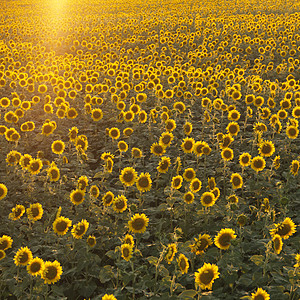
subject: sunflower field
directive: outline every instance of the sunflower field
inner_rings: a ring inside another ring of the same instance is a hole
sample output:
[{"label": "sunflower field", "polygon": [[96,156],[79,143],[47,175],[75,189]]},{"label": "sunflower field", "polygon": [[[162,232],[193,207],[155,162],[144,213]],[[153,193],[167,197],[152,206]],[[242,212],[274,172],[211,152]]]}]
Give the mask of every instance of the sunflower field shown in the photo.
[{"label": "sunflower field", "polygon": [[300,0],[240,0],[202,1],[154,0],[145,1],[103,0],[2,0],[0,10],[0,294],[0,299],[69,299],[73,300],[188,299],[300,300],[300,143],[299,128],[300,108]]}]

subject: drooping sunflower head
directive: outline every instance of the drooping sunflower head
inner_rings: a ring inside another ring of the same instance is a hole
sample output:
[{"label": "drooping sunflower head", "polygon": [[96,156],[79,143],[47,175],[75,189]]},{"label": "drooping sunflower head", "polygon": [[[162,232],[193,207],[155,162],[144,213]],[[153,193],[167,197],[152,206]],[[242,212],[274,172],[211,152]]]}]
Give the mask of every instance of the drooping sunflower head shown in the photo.
[{"label": "drooping sunflower head", "polygon": [[0,251],[0,261],[6,257],[6,255],[5,251],[1,250]]},{"label": "drooping sunflower head", "polygon": [[47,170],[47,174],[51,182],[55,182],[59,180],[60,176],[60,172],[56,165],[55,164],[51,164],[51,165]]},{"label": "drooping sunflower head", "polygon": [[94,247],[96,244],[96,237],[92,235],[89,235],[87,239],[87,243],[89,246],[90,247]]},{"label": "drooping sunflower head", "polygon": [[21,218],[25,212],[25,207],[22,205],[17,205],[11,210],[13,211],[9,214],[9,218],[13,220],[17,220]]},{"label": "drooping sunflower head", "polygon": [[183,127],[184,131],[184,132],[186,135],[190,135],[192,131],[193,127],[191,122],[186,122]]},{"label": "drooping sunflower head", "polygon": [[124,245],[125,244],[129,244],[132,248],[134,245],[134,240],[132,235],[128,234],[126,234],[123,240]]},{"label": "drooping sunflower head", "polygon": [[289,218],[287,216],[284,221],[280,223],[274,224],[275,228],[270,230],[270,233],[273,238],[277,233],[281,238],[286,239],[287,239],[296,232],[296,226],[294,222]]},{"label": "drooping sunflower head", "polygon": [[77,181],[77,188],[81,190],[85,190],[86,188],[89,184],[88,185],[88,180],[87,176],[80,176],[78,180]]},{"label": "drooping sunflower head", "polygon": [[280,253],[282,249],[283,244],[281,236],[279,234],[275,234],[272,240],[273,242],[273,247],[276,254],[280,254]]},{"label": "drooping sunflower head", "polygon": [[298,175],[299,167],[300,164],[298,160],[293,160],[290,167],[290,171],[294,176]]},{"label": "drooping sunflower head", "polygon": [[169,265],[173,260],[174,259],[176,252],[177,254],[177,247],[175,243],[171,243],[173,244],[168,244],[166,255],[165,257]]},{"label": "drooping sunflower head", "polygon": [[188,272],[189,264],[188,260],[184,254],[180,254],[177,260],[178,266],[182,274],[184,274]]},{"label": "drooping sunflower head", "polygon": [[99,189],[96,185],[92,185],[89,192],[90,196],[90,197],[95,199],[98,198],[99,194],[100,194],[100,190]]},{"label": "drooping sunflower head", "polygon": [[198,238],[195,238],[195,240],[194,244],[190,245],[191,251],[191,252],[197,254],[195,255],[200,255],[204,253],[204,252],[212,243],[211,237],[207,234],[200,234]]}]

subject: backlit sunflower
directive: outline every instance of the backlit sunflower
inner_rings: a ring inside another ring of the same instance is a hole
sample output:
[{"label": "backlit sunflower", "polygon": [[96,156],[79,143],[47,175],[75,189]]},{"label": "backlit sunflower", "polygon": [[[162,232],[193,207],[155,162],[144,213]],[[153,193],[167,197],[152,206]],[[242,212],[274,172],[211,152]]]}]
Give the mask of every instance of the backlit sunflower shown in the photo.
[{"label": "backlit sunflower", "polygon": [[121,249],[121,255],[124,260],[129,261],[131,259],[133,250],[133,247],[128,244],[124,243],[126,244],[122,244]]},{"label": "backlit sunflower", "polygon": [[242,188],[243,184],[243,180],[240,174],[236,173],[234,173],[231,175],[231,179],[230,181],[232,184],[233,189],[235,189]]},{"label": "backlit sunflower", "polygon": [[124,212],[127,208],[127,199],[124,195],[120,195],[116,197],[115,196],[113,203],[113,207],[114,211],[119,212],[117,213],[121,213]]},{"label": "backlit sunflower", "polygon": [[63,272],[62,273],[62,268],[59,262],[55,260],[54,262],[47,261],[44,263],[44,267],[41,276],[44,281],[45,284],[51,284],[56,282],[59,281],[60,278]]},{"label": "backlit sunflower", "polygon": [[182,185],[183,179],[184,178],[180,175],[178,175],[172,178],[172,180],[171,185],[173,189],[180,189]]},{"label": "backlit sunflower", "polygon": [[263,157],[259,156],[257,156],[253,158],[251,162],[251,168],[257,172],[262,171],[265,167],[266,163]]},{"label": "backlit sunflower", "polygon": [[200,200],[202,205],[206,207],[209,207],[214,205],[216,200],[215,197],[215,195],[211,192],[204,192],[201,196]]},{"label": "backlit sunflower", "polygon": [[9,218],[13,220],[17,220],[21,218],[25,212],[25,207],[22,205],[16,205],[13,209],[12,207],[12,212],[9,214]]},{"label": "backlit sunflower", "polygon": [[31,250],[27,247],[23,247],[19,249],[14,257],[14,262],[16,266],[23,266],[28,265],[33,258],[33,256]]},{"label": "backlit sunflower", "polygon": [[120,181],[126,186],[132,186],[136,181],[137,177],[137,173],[134,168],[130,167],[125,167],[121,172],[121,173],[119,177]]},{"label": "backlit sunflower", "polygon": [[298,160],[293,160],[290,167],[290,171],[294,176],[298,175],[299,168],[299,164],[300,165]]},{"label": "backlit sunflower", "polygon": [[226,229],[221,229],[217,235],[214,240],[215,245],[219,248],[223,250],[225,250],[229,249],[231,240],[236,238],[235,231],[229,228],[224,228]]},{"label": "backlit sunflower", "polygon": [[6,186],[2,183],[0,183],[0,200],[4,199],[6,197],[8,190]]},{"label": "backlit sunflower", "polygon": [[282,249],[283,244],[281,236],[277,234],[276,233],[273,237],[272,242],[273,240],[273,247],[276,254],[280,254],[280,253]]},{"label": "backlit sunflower", "polygon": [[28,171],[32,174],[34,175],[39,173],[43,166],[43,164],[41,160],[39,159],[34,159],[30,160],[30,162],[28,166]]},{"label": "backlit sunflower", "polygon": [[164,157],[166,156],[162,157],[157,168],[157,169],[159,173],[167,173],[171,163],[171,161],[169,157]]},{"label": "backlit sunflower", "polygon": [[186,192],[183,196],[184,201],[188,204],[190,204],[194,202],[194,199],[195,197],[193,193],[189,191],[190,192]]},{"label": "backlit sunflower", "polygon": [[251,294],[251,300],[270,300],[270,296],[269,295],[266,291],[261,288],[258,288],[256,292]]},{"label": "backlit sunflower", "polygon": [[242,153],[239,158],[239,162],[242,167],[245,167],[250,165],[251,163],[251,155],[249,153],[245,152],[246,153]]},{"label": "backlit sunflower", "polygon": [[177,247],[175,243],[171,243],[173,244],[168,244],[167,252],[165,258],[167,261],[169,265],[173,260],[175,256],[175,255],[177,252]]},{"label": "backlit sunflower", "polygon": [[145,192],[150,190],[152,185],[152,182],[151,177],[149,173],[143,173],[143,171],[137,179],[136,182],[137,189],[141,192]]},{"label": "backlit sunflower", "polygon": [[81,239],[86,232],[87,232],[89,225],[89,223],[85,219],[78,223],[74,225],[71,231],[71,235],[72,234],[74,238],[79,239]]},{"label": "backlit sunflower", "polygon": [[129,230],[135,233],[144,233],[148,224],[149,220],[149,218],[144,214],[134,214],[136,215],[132,216],[130,221],[128,222]]},{"label": "backlit sunflower", "polygon": [[186,153],[192,153],[193,151],[194,144],[195,142],[193,138],[186,137],[183,141],[181,145],[181,147],[185,154]]},{"label": "backlit sunflower", "polygon": [[164,147],[168,147],[170,146],[172,141],[174,137],[172,133],[170,132],[163,132],[160,137],[159,141],[160,142],[158,143]]},{"label": "backlit sunflower", "polygon": [[39,203],[33,203],[35,204],[31,204],[29,208],[26,209],[27,216],[30,221],[33,222],[34,222],[41,219],[43,215],[43,209],[41,204]]},{"label": "backlit sunflower", "polygon": [[60,216],[61,217],[57,217],[53,223],[53,230],[59,235],[65,235],[67,232],[69,228],[72,224],[72,221],[66,217]]},{"label": "backlit sunflower", "polygon": [[41,275],[44,267],[44,262],[41,258],[37,257],[35,258],[33,258],[27,266],[27,270],[30,275],[35,276]]},{"label": "backlit sunflower", "polygon": [[85,195],[85,191],[80,189],[75,189],[77,190],[73,190],[70,194],[70,200],[74,205],[78,205],[82,203],[84,200]]},{"label": "backlit sunflower", "polygon": [[13,240],[10,236],[4,235],[0,238],[0,250],[3,250],[4,251],[12,247]]},{"label": "backlit sunflower", "polygon": [[272,141],[270,141],[264,140],[266,141],[262,141],[259,145],[259,153],[261,156],[268,157],[272,156],[275,151],[275,149],[274,145]]},{"label": "backlit sunflower", "polygon": [[110,191],[107,192],[103,195],[102,200],[104,206],[109,206],[113,203],[114,199],[114,194]]},{"label": "backlit sunflower", "polygon": [[157,143],[153,143],[150,150],[152,154],[153,154],[157,156],[161,156],[165,153],[165,149],[164,145]]},{"label": "backlit sunflower", "polygon": [[281,238],[286,239],[287,239],[296,232],[296,226],[293,221],[289,218],[287,216],[284,221],[280,223],[274,224],[275,228],[270,230],[270,233],[273,238],[277,233]]},{"label": "backlit sunflower", "polygon": [[189,247],[191,248],[191,252],[197,254],[195,255],[200,255],[204,253],[204,252],[212,243],[211,237],[207,234],[200,234],[198,238],[194,238],[194,244],[190,245]]},{"label": "backlit sunflower", "polygon": [[177,260],[178,266],[182,274],[184,274],[188,272],[189,264],[188,260],[184,254],[180,254]]},{"label": "backlit sunflower", "polygon": [[218,278],[220,273],[218,271],[218,266],[214,264],[207,263],[203,263],[205,264],[199,269],[198,268],[198,272],[195,272],[195,283],[200,286],[201,289],[207,289],[211,290],[212,289],[212,285],[214,281],[214,280]]},{"label": "backlit sunflower", "polygon": [[222,150],[221,155],[223,159],[223,160],[228,161],[232,160],[234,156],[233,151],[231,148],[226,148]]},{"label": "backlit sunflower", "polygon": [[291,139],[296,139],[299,133],[299,131],[297,127],[292,125],[288,125],[290,126],[287,126],[286,131],[286,135]]}]

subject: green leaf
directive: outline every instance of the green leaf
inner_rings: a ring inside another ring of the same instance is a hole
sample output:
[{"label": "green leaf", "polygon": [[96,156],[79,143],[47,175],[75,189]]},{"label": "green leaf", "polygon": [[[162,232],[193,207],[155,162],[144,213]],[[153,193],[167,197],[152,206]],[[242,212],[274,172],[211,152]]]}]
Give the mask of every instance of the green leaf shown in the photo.
[{"label": "green leaf", "polygon": [[260,255],[252,255],[254,256],[250,257],[250,260],[256,264],[258,266],[262,266],[264,262],[264,256]]},{"label": "green leaf", "polygon": [[183,291],[181,294],[180,293],[178,297],[184,299],[193,299],[197,293],[197,291],[193,290],[187,290]]},{"label": "green leaf", "polygon": [[150,264],[156,265],[158,261],[158,258],[153,256],[148,257],[146,258]]},{"label": "green leaf", "polygon": [[114,276],[112,269],[112,266],[111,265],[107,265],[105,266],[100,270],[99,277],[100,282],[103,283],[110,281]]}]

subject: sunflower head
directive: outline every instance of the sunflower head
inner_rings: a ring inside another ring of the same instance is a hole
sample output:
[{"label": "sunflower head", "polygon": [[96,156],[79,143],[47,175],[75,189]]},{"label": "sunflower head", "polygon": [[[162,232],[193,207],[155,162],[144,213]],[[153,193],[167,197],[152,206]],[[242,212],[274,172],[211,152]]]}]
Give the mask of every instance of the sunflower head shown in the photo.
[{"label": "sunflower head", "polygon": [[144,233],[148,225],[149,219],[145,214],[135,214],[128,223],[128,224],[130,231],[134,232],[135,233]]},{"label": "sunflower head", "polygon": [[212,289],[212,285],[214,281],[214,280],[218,278],[220,273],[218,271],[218,266],[214,264],[207,263],[203,263],[205,264],[199,269],[198,268],[198,272],[195,272],[195,283],[201,287],[201,289],[207,289],[211,290]]},{"label": "sunflower head", "polygon": [[223,250],[225,250],[229,249],[231,240],[236,238],[236,236],[234,230],[227,228],[223,229],[221,229],[218,234],[215,238],[214,242],[217,247]]},{"label": "sunflower head", "polygon": [[21,247],[17,252],[14,258],[14,262],[16,265],[17,266],[23,266],[28,265],[33,258],[33,257],[32,253],[28,247]]},{"label": "sunflower head", "polygon": [[62,274],[62,268],[59,262],[55,260],[54,262],[50,262],[50,261],[45,262],[43,270],[41,276],[45,283],[46,284],[52,284],[58,281],[60,278]]}]

